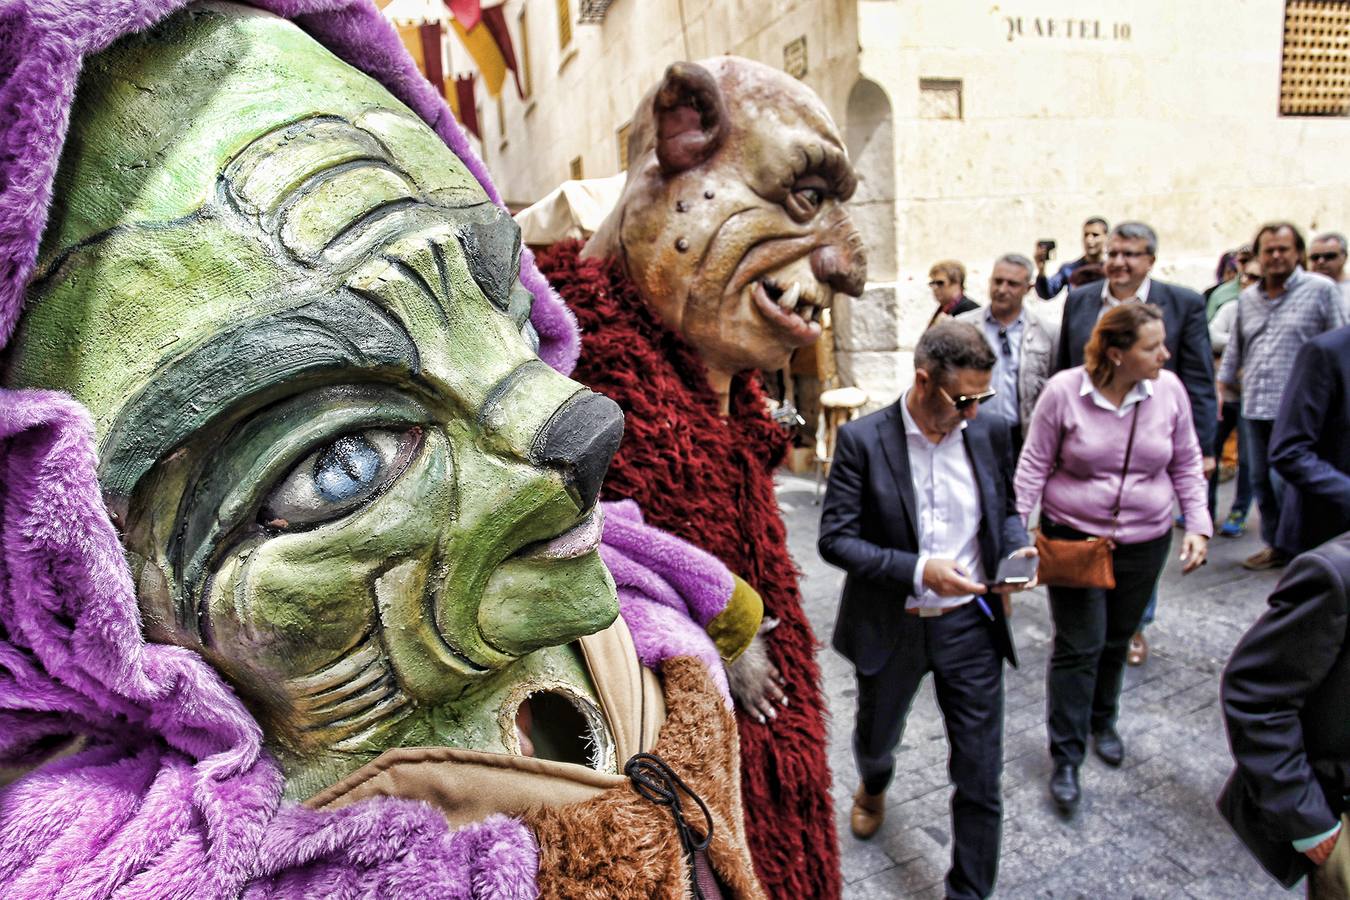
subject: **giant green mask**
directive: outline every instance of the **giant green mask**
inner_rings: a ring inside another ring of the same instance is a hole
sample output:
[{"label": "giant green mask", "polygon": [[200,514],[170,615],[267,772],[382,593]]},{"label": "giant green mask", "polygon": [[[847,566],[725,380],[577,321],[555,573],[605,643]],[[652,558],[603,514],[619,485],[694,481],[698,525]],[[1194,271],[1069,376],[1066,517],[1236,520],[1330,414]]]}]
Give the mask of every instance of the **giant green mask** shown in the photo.
[{"label": "giant green mask", "polygon": [[212,662],[250,705],[287,774],[289,795],[305,797],[394,746],[441,745],[509,753],[529,752],[516,723],[533,717],[533,752],[613,771],[608,734],[573,639],[608,627],[618,613],[613,583],[598,556],[597,489],[622,428],[617,406],[551,370],[533,352],[529,293],[518,283],[519,237],[514,224],[433,132],[375,82],[340,62],[292,23],[242,7],[215,4],[191,8],[91,59],[82,77],[39,266],[3,380],[8,386],[64,389],[91,409],[98,434],[102,484],[129,551],[149,638],[188,646]]}]

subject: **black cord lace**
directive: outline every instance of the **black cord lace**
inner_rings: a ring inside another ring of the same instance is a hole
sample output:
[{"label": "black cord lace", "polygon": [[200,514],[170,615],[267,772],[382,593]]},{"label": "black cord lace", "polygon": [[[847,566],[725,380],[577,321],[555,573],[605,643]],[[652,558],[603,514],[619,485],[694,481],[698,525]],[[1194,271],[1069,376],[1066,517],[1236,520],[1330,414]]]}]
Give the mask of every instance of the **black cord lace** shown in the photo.
[{"label": "black cord lace", "polygon": [[[629,759],[624,768],[636,791],[644,798],[656,804],[669,807],[674,818],[681,843],[688,860],[695,900],[706,900],[696,875],[696,854],[706,850],[713,838],[713,820],[706,804],[660,757],[653,754],[639,753]],[[706,833],[700,836],[686,820],[680,793],[686,794],[696,803],[706,822]]]}]

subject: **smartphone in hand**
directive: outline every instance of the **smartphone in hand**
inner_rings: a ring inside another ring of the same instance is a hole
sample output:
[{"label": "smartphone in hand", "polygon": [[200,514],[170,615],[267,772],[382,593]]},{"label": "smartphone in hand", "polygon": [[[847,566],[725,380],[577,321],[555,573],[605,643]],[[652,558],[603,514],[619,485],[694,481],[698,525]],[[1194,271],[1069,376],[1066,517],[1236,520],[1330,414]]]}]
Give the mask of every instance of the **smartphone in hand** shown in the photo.
[{"label": "smartphone in hand", "polygon": [[1038,564],[1038,557],[1013,556],[1004,559],[1000,562],[993,586],[1004,585],[1018,586],[1029,583],[1036,575]]}]

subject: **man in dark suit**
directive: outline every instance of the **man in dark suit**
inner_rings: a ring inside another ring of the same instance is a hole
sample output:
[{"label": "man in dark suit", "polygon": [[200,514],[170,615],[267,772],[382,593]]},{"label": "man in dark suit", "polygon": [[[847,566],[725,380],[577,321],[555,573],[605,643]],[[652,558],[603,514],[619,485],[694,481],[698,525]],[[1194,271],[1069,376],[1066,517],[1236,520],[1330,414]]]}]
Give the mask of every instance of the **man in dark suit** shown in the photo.
[{"label": "man in dark suit", "polygon": [[1276,548],[1292,557],[1350,529],[1350,410],[1350,325],[1316,336],[1298,351],[1273,427],[1270,451],[1272,464],[1287,484],[1276,537]]},{"label": "man in dark suit", "polygon": [[1271,597],[1268,609],[1237,644],[1224,674],[1220,694],[1236,768],[1218,800],[1219,810],[1269,873],[1287,887],[1311,873],[1310,897],[1345,897],[1350,873],[1350,847],[1342,833],[1350,782],[1350,637],[1347,626],[1350,573],[1350,536],[1349,532],[1295,558]]},{"label": "man in dark suit", "polygon": [[1158,305],[1164,316],[1165,344],[1171,358],[1163,365],[1181,378],[1188,392],[1207,477],[1215,470],[1214,445],[1217,429],[1217,404],[1212,353],[1203,297],[1190,289],[1149,278],[1156,257],[1157,239],[1152,227],[1140,222],[1122,222],[1112,229],[1107,239],[1105,273],[1107,279],[1072,289],[1066,299],[1054,372],[1083,364],[1085,347],[1100,316],[1109,308],[1133,299]]},{"label": "man in dark suit", "polygon": [[1016,665],[1005,597],[989,589],[1005,556],[1035,554],[1015,507],[1012,484],[1013,466],[1008,423],[998,416],[975,417],[979,402],[989,398],[994,356],[981,332],[969,323],[939,322],[922,336],[915,354],[915,385],[890,407],[844,426],[840,431],[823,506],[818,547],[823,558],[847,573],[832,646],[855,665],[859,697],[853,744],[861,779],[851,817],[852,832],[862,839],[874,834],[884,818],[884,796],[910,704],[925,674],[932,672],[950,743],[949,772],[954,785],[952,866],[946,884],[948,898],[985,898],[992,892],[997,869],[1001,815],[1003,660]]}]

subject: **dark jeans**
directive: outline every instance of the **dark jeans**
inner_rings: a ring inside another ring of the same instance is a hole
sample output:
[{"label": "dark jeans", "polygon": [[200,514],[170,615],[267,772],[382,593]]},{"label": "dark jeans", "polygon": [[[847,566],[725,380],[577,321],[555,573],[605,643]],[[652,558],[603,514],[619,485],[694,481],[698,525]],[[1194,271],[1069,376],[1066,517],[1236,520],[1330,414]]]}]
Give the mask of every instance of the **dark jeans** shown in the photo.
[{"label": "dark jeans", "polygon": [[1262,539],[1267,546],[1273,547],[1278,526],[1283,492],[1285,483],[1270,464],[1269,449],[1273,427],[1273,420],[1243,418],[1242,423],[1247,428],[1245,453],[1249,456],[1251,484],[1261,516],[1260,530]]},{"label": "dark jeans", "polygon": [[[1118,545],[1112,554],[1116,588],[1109,590],[1048,587],[1048,591],[1055,632],[1047,686],[1048,729],[1050,752],[1054,762],[1080,765],[1084,757],[1089,734],[1115,726],[1129,640],[1138,628],[1165,561],[1172,539],[1171,531],[1156,539],[1140,543]],[[1042,520],[1042,531],[1049,537],[1077,538],[1081,532]]]},{"label": "dark jeans", "polygon": [[[1235,430],[1238,435],[1238,462],[1236,478],[1236,490],[1231,511],[1241,513],[1244,517],[1249,511],[1253,498],[1250,471],[1250,463],[1247,437],[1240,425],[1240,401],[1226,401],[1221,404],[1221,417],[1218,427],[1216,458],[1221,463],[1224,445]],[[1209,483],[1209,508],[1216,530],[1223,524],[1217,513],[1217,497],[1221,465],[1217,465]]]},{"label": "dark jeans", "polygon": [[997,872],[1000,839],[1003,712],[1002,661],[976,602],[971,602],[945,615],[929,618],[913,617],[906,626],[923,629],[923,653],[895,652],[882,670],[871,676],[857,674],[858,709],[853,740],[855,758],[866,790],[874,795],[885,789],[893,773],[895,749],[901,740],[907,713],[924,676],[931,671],[949,742],[949,775],[956,788],[951,803],[954,834],[952,864],[945,883],[948,898],[986,898],[992,893]]}]

